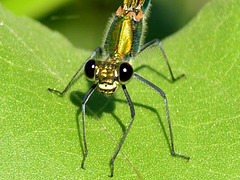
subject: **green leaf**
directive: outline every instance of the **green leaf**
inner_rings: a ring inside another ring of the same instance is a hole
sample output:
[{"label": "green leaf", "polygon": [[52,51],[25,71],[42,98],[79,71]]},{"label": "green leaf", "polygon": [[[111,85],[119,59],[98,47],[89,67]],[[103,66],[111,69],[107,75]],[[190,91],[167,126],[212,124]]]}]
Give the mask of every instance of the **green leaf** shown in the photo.
[{"label": "green leaf", "polygon": [[[175,144],[175,151],[191,157],[189,162],[183,159],[172,157],[170,152],[168,127],[163,99],[149,87],[134,79],[126,85],[135,107],[136,116],[133,125],[115,162],[114,179],[238,179],[240,166],[238,150],[240,149],[239,144],[240,111],[239,104],[240,75],[239,50],[240,16],[239,12],[240,4],[239,0],[217,0],[209,4],[182,30],[164,41],[163,45],[175,75],[186,74],[186,78],[170,83],[168,70],[158,47],[150,48],[137,57],[133,65],[138,73],[161,88],[165,92],[168,99]],[[123,93],[120,88],[113,97],[107,98],[95,92],[87,104],[86,121],[86,131],[89,154],[85,163],[86,170],[81,169],[81,164],[83,153],[81,110],[81,100],[91,85],[82,74],[64,97],[60,97],[47,91],[49,87],[63,90],[71,78],[92,52],[80,50],[73,47],[66,39],[56,32],[51,31],[40,24],[26,17],[16,17],[0,5],[0,61],[1,73],[0,78],[1,88],[0,99],[1,145],[0,158],[1,166],[0,179],[104,179],[110,175],[110,160],[115,151],[130,120],[130,112]],[[146,63],[148,67],[141,66]]]}]

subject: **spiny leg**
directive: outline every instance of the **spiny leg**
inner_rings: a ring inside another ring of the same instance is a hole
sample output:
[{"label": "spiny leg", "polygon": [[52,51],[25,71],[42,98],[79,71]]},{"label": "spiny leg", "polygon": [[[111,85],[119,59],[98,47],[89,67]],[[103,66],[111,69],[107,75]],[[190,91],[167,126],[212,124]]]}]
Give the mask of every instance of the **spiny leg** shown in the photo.
[{"label": "spiny leg", "polygon": [[74,81],[82,70],[86,63],[98,54],[101,56],[102,56],[102,49],[98,47],[99,48],[96,48],[90,56],[85,62],[79,69],[77,72],[72,78],[68,84],[62,92],[55,89],[48,88],[48,91],[58,93],[60,95],[64,95]]},{"label": "spiny leg", "polygon": [[174,76],[170,65],[165,52],[163,48],[160,40],[159,39],[155,39],[141,46],[139,52],[140,53],[147,48],[152,45],[158,45],[160,48],[163,54],[165,61],[167,64],[169,71],[171,75],[172,80],[173,82],[179,79],[180,79],[186,75],[184,74],[183,74],[179,76],[176,78]]},{"label": "spiny leg", "polygon": [[111,173],[110,177],[113,177],[114,169],[114,162],[124,142],[129,131],[134,120],[135,112],[133,104],[130,97],[128,93],[125,85],[122,85],[122,88],[124,92],[128,103],[130,107],[131,114],[131,118],[132,118],[128,127],[118,147],[118,148],[113,156],[111,160]]},{"label": "spiny leg", "polygon": [[88,91],[84,97],[83,101],[82,102],[82,115],[83,131],[83,136],[84,144],[85,152],[82,162],[81,166],[84,170],[85,169],[84,167],[84,163],[88,153],[86,139],[85,124],[85,106],[88,100],[94,91],[96,87],[96,84],[94,84]]},{"label": "spiny leg", "polygon": [[169,127],[170,136],[171,142],[171,154],[174,156],[176,156],[184,158],[188,160],[190,159],[190,157],[183,155],[175,153],[174,147],[173,136],[171,125],[171,123],[170,119],[168,106],[167,99],[164,92],[162,90],[152,83],[144,78],[140,76],[136,73],[134,73],[134,77],[141,81],[155,90],[161,95],[164,99],[166,110],[167,116]]}]

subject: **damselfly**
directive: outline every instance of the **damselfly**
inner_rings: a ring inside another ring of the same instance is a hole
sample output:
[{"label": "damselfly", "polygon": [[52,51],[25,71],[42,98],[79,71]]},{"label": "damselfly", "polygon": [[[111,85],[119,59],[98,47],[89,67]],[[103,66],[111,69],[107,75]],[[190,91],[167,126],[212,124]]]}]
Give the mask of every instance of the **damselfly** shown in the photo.
[{"label": "damselfly", "polygon": [[82,103],[83,138],[85,151],[81,166],[83,169],[88,152],[87,147],[85,125],[85,106],[95,89],[97,89],[103,94],[107,96],[113,95],[120,85],[121,86],[125,95],[130,108],[131,116],[131,120],[126,131],[125,132],[119,145],[111,160],[111,176],[113,176],[114,170],[114,162],[122,146],[134,120],[135,112],[133,104],[125,85],[131,80],[132,76],[144,83],[156,91],[164,99],[169,127],[171,146],[171,155],[178,156],[187,159],[191,159],[187,156],[175,153],[173,139],[171,124],[169,114],[167,99],[164,92],[158,87],[135,72],[130,64],[130,60],[150,46],[155,45],[159,46],[163,55],[173,81],[177,80],[184,76],[184,75],[174,78],[170,65],[161,43],[157,38],[143,45],[141,45],[143,38],[143,31],[145,24],[145,18],[150,4],[150,0],[123,0],[123,4],[117,10],[112,20],[112,22],[107,34],[103,49],[98,47],[90,56],[73,77],[66,87],[62,92],[54,89],[48,89],[48,90],[64,95],[74,81],[82,70],[83,68],[88,79],[94,82],[93,84],[84,97]]}]

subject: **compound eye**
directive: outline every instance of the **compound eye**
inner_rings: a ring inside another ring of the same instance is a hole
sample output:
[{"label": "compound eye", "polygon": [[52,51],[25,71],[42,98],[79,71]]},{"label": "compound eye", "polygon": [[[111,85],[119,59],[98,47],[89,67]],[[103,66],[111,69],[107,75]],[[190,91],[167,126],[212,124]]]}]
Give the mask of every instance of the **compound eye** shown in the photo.
[{"label": "compound eye", "polygon": [[86,64],[84,68],[85,68],[85,73],[87,77],[91,80],[94,80],[95,74],[95,62],[96,64],[95,60],[89,60]]},{"label": "compound eye", "polygon": [[131,78],[133,74],[133,70],[132,66],[128,63],[122,63],[120,66],[119,70],[120,78],[120,82],[123,83],[127,83],[127,81]]}]

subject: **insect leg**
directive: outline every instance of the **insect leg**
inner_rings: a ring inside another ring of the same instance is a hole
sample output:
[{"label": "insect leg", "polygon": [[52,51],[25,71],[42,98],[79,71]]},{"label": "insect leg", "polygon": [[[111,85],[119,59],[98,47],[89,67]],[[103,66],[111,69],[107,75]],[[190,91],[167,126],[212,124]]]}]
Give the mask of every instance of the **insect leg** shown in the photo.
[{"label": "insect leg", "polygon": [[163,54],[165,61],[167,64],[169,71],[171,75],[172,80],[173,82],[185,76],[185,74],[183,74],[179,76],[176,78],[174,76],[170,65],[167,57],[162,45],[160,40],[159,39],[155,39],[141,46],[139,52],[140,53],[147,48],[152,45],[158,45],[160,48]]},{"label": "insect leg", "polygon": [[190,159],[190,157],[183,155],[175,153],[174,147],[173,136],[171,125],[171,123],[170,119],[168,106],[167,99],[164,92],[158,87],[149,81],[144,78],[140,76],[136,73],[134,73],[134,77],[144,83],[152,88],[160,94],[164,99],[166,110],[167,116],[169,127],[170,136],[171,142],[171,154],[174,156],[176,156],[184,158],[188,160]]},{"label": "insect leg", "polygon": [[101,57],[102,55],[102,49],[98,47],[99,48],[96,48],[90,56],[85,62],[79,69],[77,72],[72,78],[68,84],[62,92],[55,89],[48,88],[48,91],[53,92],[55,92],[59,94],[60,95],[64,95],[74,81],[82,70],[86,63],[94,57],[99,54]]},{"label": "insect leg", "polygon": [[94,84],[88,91],[84,97],[84,98],[82,102],[82,115],[83,131],[83,136],[84,144],[85,152],[82,162],[81,166],[84,170],[85,169],[84,167],[84,163],[88,153],[86,139],[85,124],[85,106],[88,100],[94,91],[96,87],[96,84]]},{"label": "insect leg", "polygon": [[131,120],[129,125],[118,147],[118,148],[113,156],[111,160],[111,173],[110,177],[113,177],[114,167],[114,162],[124,142],[129,131],[134,120],[135,112],[133,104],[130,97],[128,93],[125,85],[122,85],[122,88],[124,92],[128,103],[130,107],[131,115]]}]

